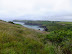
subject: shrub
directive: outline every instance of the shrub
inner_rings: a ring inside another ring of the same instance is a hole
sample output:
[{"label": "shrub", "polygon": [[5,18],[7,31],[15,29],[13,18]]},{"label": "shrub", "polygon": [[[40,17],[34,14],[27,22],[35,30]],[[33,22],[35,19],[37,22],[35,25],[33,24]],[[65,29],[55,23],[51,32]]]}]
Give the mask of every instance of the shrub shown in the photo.
[{"label": "shrub", "polygon": [[11,21],[7,22],[13,24],[15,24]]}]

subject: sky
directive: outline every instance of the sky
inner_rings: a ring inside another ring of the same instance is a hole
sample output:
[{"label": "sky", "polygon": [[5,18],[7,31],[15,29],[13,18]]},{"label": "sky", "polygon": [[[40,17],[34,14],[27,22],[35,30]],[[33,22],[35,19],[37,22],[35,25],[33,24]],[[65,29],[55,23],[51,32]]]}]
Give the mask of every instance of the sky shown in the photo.
[{"label": "sky", "polygon": [[57,19],[58,20],[72,20],[71,18],[72,16],[72,0],[0,0],[0,19],[8,20],[9,19],[42,19],[45,20],[43,19],[49,20],[53,20],[51,19],[55,20]]}]

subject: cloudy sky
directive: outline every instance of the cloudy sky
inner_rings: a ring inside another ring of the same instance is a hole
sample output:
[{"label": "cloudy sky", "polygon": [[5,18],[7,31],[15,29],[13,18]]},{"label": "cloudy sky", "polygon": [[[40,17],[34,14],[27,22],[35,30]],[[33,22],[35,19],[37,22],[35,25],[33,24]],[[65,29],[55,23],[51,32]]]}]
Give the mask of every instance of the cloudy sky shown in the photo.
[{"label": "cloudy sky", "polygon": [[[0,0],[0,18],[3,19],[18,19],[16,18],[20,19],[18,18],[22,17],[22,19],[28,18],[27,19],[29,18],[34,19],[35,16],[38,20],[38,17],[41,17],[43,20],[45,16],[47,20],[49,17],[50,21],[52,18],[56,20],[57,19],[63,19],[61,18],[68,20],[66,19],[71,19],[72,15],[72,0]],[[64,18],[63,16],[64,14]]]}]

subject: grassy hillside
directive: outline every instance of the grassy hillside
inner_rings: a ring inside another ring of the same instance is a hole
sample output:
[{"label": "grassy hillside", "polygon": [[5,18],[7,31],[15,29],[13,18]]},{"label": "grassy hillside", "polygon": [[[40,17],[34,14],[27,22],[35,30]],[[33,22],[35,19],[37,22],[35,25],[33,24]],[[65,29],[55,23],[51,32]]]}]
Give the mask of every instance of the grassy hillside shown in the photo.
[{"label": "grassy hillside", "polygon": [[[43,37],[44,33],[43,35],[40,31],[40,34],[39,31],[34,31],[36,30],[26,28],[22,26],[8,23],[6,22],[0,21],[0,54],[47,54],[47,52],[45,51],[43,43],[42,44],[41,40]],[[40,38],[41,36],[42,38]]]},{"label": "grassy hillside", "polygon": [[53,31],[49,33],[50,32],[43,32],[31,29],[26,28],[20,25],[17,25],[1,21],[0,22],[0,54],[72,54],[72,30],[71,32],[72,29],[69,29],[65,30],[65,29],[57,31]]}]

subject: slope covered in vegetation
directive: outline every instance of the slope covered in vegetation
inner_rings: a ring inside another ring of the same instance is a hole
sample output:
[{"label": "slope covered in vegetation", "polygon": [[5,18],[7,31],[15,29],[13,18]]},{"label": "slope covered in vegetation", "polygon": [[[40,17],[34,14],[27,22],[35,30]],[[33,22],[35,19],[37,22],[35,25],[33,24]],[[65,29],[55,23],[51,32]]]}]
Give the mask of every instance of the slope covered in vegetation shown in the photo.
[{"label": "slope covered in vegetation", "polygon": [[0,22],[0,54],[44,54],[45,53],[46,54],[46,51],[45,51],[43,43],[39,40],[41,40],[40,36],[41,38],[44,34],[37,32],[34,30],[26,28],[22,26],[9,23],[1,21]]},{"label": "slope covered in vegetation", "polygon": [[[66,26],[61,29],[53,31],[52,29],[50,32],[51,33],[44,32],[34,31],[36,30],[26,28],[20,25],[17,25],[1,21],[0,22],[0,54],[72,54],[72,30],[71,25]],[[56,25],[56,28],[60,26],[58,25]]]}]

